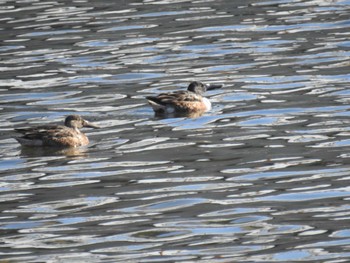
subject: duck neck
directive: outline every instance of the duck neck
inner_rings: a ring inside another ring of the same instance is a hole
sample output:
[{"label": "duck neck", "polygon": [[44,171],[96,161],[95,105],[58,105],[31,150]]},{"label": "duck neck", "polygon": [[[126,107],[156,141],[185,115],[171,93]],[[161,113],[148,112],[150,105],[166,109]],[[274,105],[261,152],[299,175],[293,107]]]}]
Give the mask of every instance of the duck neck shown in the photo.
[{"label": "duck neck", "polygon": [[80,133],[81,133],[79,129],[77,128],[79,127],[74,126],[72,127],[71,127],[75,132]]}]

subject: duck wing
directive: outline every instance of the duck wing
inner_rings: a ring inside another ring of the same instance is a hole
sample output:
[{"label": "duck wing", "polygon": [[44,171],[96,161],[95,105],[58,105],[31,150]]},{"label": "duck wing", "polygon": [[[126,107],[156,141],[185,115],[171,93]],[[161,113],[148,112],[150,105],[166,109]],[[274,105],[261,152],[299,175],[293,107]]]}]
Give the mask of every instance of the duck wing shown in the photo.
[{"label": "duck wing", "polygon": [[23,145],[32,146],[46,146],[69,147],[74,146],[74,147],[88,144],[88,140],[86,136],[72,129],[65,126],[57,125],[59,126],[51,125],[47,125],[45,126],[41,126],[30,128],[24,128],[14,129],[18,132],[22,134],[22,137],[14,138]]},{"label": "duck wing", "polygon": [[156,96],[147,96],[146,99],[154,102],[161,105],[174,104],[185,101],[190,102],[202,101],[201,100],[201,96],[198,95],[192,92],[184,91],[177,91],[179,92],[167,93],[162,93]]},{"label": "duck wing", "polygon": [[64,138],[74,138],[75,136],[74,130],[62,125],[44,125],[46,126],[41,126],[30,128],[23,128],[15,129],[15,131],[21,133],[22,135],[21,139],[24,139],[34,141],[40,141],[44,143],[42,144],[50,144],[50,142],[54,142],[62,140]]},{"label": "duck wing", "polygon": [[24,138],[29,139],[41,139],[44,137],[48,136],[50,137],[56,135],[54,134],[59,134],[63,132],[67,129],[67,127],[60,125],[44,125],[42,126],[33,127],[27,128],[16,128],[15,131],[22,134]]}]

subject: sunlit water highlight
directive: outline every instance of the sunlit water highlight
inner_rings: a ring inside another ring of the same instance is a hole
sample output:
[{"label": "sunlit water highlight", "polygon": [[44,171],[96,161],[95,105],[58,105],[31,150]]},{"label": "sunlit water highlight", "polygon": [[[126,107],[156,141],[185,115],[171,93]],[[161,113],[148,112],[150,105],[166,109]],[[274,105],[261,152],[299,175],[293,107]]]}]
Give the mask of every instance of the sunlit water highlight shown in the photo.
[{"label": "sunlit water highlight", "polygon": [[[350,260],[349,247],[350,189],[347,183],[350,179],[349,80],[350,34],[349,1],[279,1],[229,1],[225,0],[187,1],[88,1],[56,2],[52,1],[4,1],[0,3],[0,33],[1,44],[0,77],[1,124],[0,171],[1,175],[0,258],[5,262],[344,262]],[[62,122],[65,115],[77,113],[102,126],[99,130],[85,130],[91,141],[90,146],[76,149],[39,149],[21,148],[13,138],[13,129],[24,126]],[[197,118],[156,118],[143,97],[184,88],[193,80],[226,85],[223,89],[210,91],[206,94],[213,102],[213,110]]]}]

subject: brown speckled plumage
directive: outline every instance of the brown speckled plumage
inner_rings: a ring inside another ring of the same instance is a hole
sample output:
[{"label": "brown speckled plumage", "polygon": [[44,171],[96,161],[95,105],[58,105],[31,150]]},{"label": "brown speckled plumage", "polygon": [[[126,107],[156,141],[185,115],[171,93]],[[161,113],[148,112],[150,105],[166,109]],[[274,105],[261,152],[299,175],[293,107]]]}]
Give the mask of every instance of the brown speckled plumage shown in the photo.
[{"label": "brown speckled plumage", "polygon": [[79,128],[88,127],[97,128],[97,126],[93,124],[88,122],[78,115],[71,115],[66,118],[65,122],[65,126],[61,125],[46,125],[29,128],[21,128],[14,130],[22,134],[22,136],[15,139],[20,143],[25,146],[40,146],[63,147],[75,147],[84,146],[89,144],[89,140],[86,135],[79,130]]},{"label": "brown speckled plumage", "polygon": [[202,100],[202,96],[192,92],[186,91],[176,91],[178,92],[168,93],[162,93],[155,97],[149,96],[147,98],[148,100],[158,104],[166,106],[170,106],[170,105],[174,107],[176,112],[183,112],[183,113],[195,111],[205,111],[206,108],[204,104],[203,106]]},{"label": "brown speckled plumage", "polygon": [[[206,111],[210,110],[211,106],[209,100],[208,100],[202,96],[207,89],[210,89],[210,86],[205,85],[200,82],[191,82],[186,91],[178,91],[170,93],[162,93],[156,96],[147,96],[146,98],[153,109],[157,115],[166,115],[170,114],[175,115],[180,115],[199,116]],[[216,86],[212,86],[211,90],[212,89],[221,87],[221,85]]]}]

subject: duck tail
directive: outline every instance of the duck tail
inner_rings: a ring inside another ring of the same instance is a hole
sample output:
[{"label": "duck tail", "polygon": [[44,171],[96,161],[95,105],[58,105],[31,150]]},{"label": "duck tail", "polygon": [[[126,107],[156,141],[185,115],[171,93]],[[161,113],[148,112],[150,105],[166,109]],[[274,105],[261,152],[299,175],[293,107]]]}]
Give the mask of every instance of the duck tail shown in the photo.
[{"label": "duck tail", "polygon": [[164,111],[166,110],[166,106],[161,103],[161,99],[160,101],[157,97],[150,96],[147,96],[146,98],[148,102],[151,106],[155,112]]},{"label": "duck tail", "polygon": [[14,131],[18,133],[25,134],[28,130],[29,129],[23,128],[15,128]]}]

